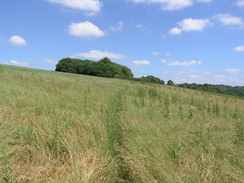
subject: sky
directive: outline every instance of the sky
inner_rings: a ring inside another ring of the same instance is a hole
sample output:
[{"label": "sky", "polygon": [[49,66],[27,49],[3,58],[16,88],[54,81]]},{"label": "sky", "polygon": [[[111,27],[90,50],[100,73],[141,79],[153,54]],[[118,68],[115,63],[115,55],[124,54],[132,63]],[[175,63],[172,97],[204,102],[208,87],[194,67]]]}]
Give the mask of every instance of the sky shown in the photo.
[{"label": "sky", "polygon": [[114,62],[129,67],[136,77],[153,75],[165,81],[172,80],[176,83],[198,83],[223,84],[235,86],[244,86],[244,0],[0,0],[0,63],[49,70],[55,70],[55,65],[63,58],[68,57],[98,61],[104,57],[108,57]]}]

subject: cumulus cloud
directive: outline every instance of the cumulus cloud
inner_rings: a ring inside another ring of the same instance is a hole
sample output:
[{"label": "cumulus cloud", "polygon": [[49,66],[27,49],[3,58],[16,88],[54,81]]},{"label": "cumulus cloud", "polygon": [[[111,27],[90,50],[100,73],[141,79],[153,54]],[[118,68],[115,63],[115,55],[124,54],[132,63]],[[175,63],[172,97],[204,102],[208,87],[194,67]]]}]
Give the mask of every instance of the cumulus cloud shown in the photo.
[{"label": "cumulus cloud", "polygon": [[237,0],[236,5],[240,7],[244,7],[244,0]]},{"label": "cumulus cloud", "polygon": [[80,57],[95,59],[101,59],[105,57],[107,57],[111,59],[125,59],[128,57],[126,56],[121,54],[113,53],[105,51],[92,50],[88,52],[79,53],[72,55],[73,58]]},{"label": "cumulus cloud", "polygon": [[95,25],[88,21],[84,21],[86,22],[74,23],[74,22],[69,25],[69,31],[70,35],[84,37],[100,37],[105,36],[105,33],[101,30]]},{"label": "cumulus cloud", "polygon": [[211,2],[211,0],[129,0],[135,3],[155,3],[163,5],[161,7],[162,10],[172,11],[173,10],[177,10],[188,7],[193,5],[194,2],[205,2],[203,3]]},{"label": "cumulus cloud", "polygon": [[124,26],[124,22],[120,21],[119,21],[116,26],[110,26],[110,30],[115,32],[116,31],[122,31]]},{"label": "cumulus cloud", "polygon": [[194,73],[195,73],[199,72],[195,70],[191,70],[187,71],[183,71],[173,72],[163,71],[162,74],[166,75],[170,74],[173,75],[177,75],[175,76],[180,75],[182,75]]},{"label": "cumulus cloud", "polygon": [[160,55],[160,52],[152,52],[152,55]]},{"label": "cumulus cloud", "polygon": [[243,22],[242,18],[235,16],[231,15],[227,13],[228,14],[218,14],[213,17],[216,18],[222,23],[222,24],[227,26],[230,25],[234,25],[243,26],[244,24],[244,20]]},{"label": "cumulus cloud", "polygon": [[212,1],[213,0],[196,0],[197,2],[201,2],[208,3]]},{"label": "cumulus cloud", "polygon": [[55,65],[59,62],[55,60],[51,60],[47,59],[47,60],[42,61],[44,62]]},{"label": "cumulus cloud", "polygon": [[167,51],[166,53],[165,51],[165,56],[169,57],[170,55],[171,57],[171,52]]},{"label": "cumulus cloud", "polygon": [[55,3],[60,4],[67,7],[75,9],[82,10],[88,12],[87,16],[88,15],[95,15],[100,11],[102,6],[102,2],[98,0],[46,0],[52,3]]},{"label": "cumulus cloud", "polygon": [[207,71],[203,73],[206,75],[213,74],[211,72]]},{"label": "cumulus cloud", "polygon": [[166,64],[169,62],[166,60],[162,60],[159,62]]},{"label": "cumulus cloud", "polygon": [[181,32],[183,31],[179,28],[177,27],[173,27],[175,28],[170,29],[169,33],[175,35],[183,33]]},{"label": "cumulus cloud", "polygon": [[181,75],[193,73],[197,73],[199,71],[192,70],[188,70],[190,71],[184,71],[174,72],[171,74],[176,75]]},{"label": "cumulus cloud", "polygon": [[137,66],[149,65],[151,63],[147,60],[136,60],[132,62],[132,65]]},{"label": "cumulus cloud", "polygon": [[244,52],[244,46],[238,46],[233,50],[239,52]]},{"label": "cumulus cloud", "polygon": [[226,69],[225,71],[231,74],[236,74],[242,70],[238,69]]},{"label": "cumulus cloud", "polygon": [[165,75],[167,75],[171,73],[168,71],[162,71],[164,72],[160,72]]},{"label": "cumulus cloud", "polygon": [[26,66],[31,65],[29,63],[21,61],[15,60],[10,60],[7,64],[15,65],[20,66]]},{"label": "cumulus cloud", "polygon": [[145,25],[141,24],[136,24],[135,27],[138,28],[138,29],[143,27]]},{"label": "cumulus cloud", "polygon": [[189,19],[185,19],[177,23],[178,27],[175,27],[169,30],[169,33],[171,34],[178,35],[176,34],[181,34],[182,32],[197,31],[201,31],[206,27],[209,25],[210,25],[210,23],[209,19],[197,19],[187,18]]},{"label": "cumulus cloud", "polygon": [[178,61],[176,61],[168,63],[169,66],[185,66],[198,65],[203,63],[200,61],[193,60],[188,62],[186,61],[182,62]]},{"label": "cumulus cloud", "polygon": [[162,5],[162,9],[165,10],[171,11],[172,10],[176,10],[191,6],[193,3],[193,1],[191,0],[173,0],[175,1],[169,0],[131,0],[132,2],[137,3],[157,3]]},{"label": "cumulus cloud", "polygon": [[9,41],[12,45],[17,46],[27,46],[27,43],[25,39],[19,36],[15,35],[11,37],[10,37]]}]

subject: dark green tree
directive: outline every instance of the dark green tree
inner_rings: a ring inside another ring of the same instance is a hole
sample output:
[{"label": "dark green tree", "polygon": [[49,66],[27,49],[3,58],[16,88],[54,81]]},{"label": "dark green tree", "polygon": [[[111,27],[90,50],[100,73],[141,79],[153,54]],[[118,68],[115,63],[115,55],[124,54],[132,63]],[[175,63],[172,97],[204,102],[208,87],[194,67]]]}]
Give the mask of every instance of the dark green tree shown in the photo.
[{"label": "dark green tree", "polygon": [[95,76],[106,77],[114,78],[114,77],[118,78],[131,79],[133,78],[133,75],[131,71],[128,67],[120,65],[111,61],[109,58],[106,57],[97,62],[89,60],[71,59],[73,58],[65,58],[59,61],[59,62],[56,66],[56,71],[73,73],[89,75]]},{"label": "dark green tree", "polygon": [[167,83],[167,85],[174,86],[175,85],[173,81],[171,80],[170,79]]},{"label": "dark green tree", "polygon": [[135,80],[144,82],[153,83],[160,84],[164,84],[164,81],[159,79],[160,78],[154,77],[156,76],[148,75],[150,76],[145,76],[147,77],[143,76],[139,78],[136,78]]},{"label": "dark green tree", "polygon": [[105,57],[104,58],[100,60],[100,62],[107,63],[111,63],[111,60],[109,58]]}]

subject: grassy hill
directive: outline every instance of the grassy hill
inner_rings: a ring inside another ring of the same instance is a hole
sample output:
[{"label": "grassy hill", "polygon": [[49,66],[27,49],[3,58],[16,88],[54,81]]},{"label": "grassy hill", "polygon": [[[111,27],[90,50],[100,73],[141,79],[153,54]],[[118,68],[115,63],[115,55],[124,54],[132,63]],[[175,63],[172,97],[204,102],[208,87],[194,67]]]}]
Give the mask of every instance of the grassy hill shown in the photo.
[{"label": "grassy hill", "polygon": [[243,100],[226,96],[219,96],[209,93],[176,87],[158,85],[142,84],[136,82],[116,79],[112,79],[53,72],[1,65],[0,78],[0,182],[67,182],[88,183],[97,182],[101,183],[126,182],[138,183],[189,182],[224,183],[244,181],[244,112],[244,104]]}]

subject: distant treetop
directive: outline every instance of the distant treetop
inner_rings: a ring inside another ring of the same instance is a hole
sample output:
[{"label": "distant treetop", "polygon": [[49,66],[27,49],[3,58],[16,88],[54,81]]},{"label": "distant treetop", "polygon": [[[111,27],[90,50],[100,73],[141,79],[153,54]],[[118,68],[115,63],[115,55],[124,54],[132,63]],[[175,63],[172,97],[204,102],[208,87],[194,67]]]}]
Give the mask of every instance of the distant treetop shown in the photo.
[{"label": "distant treetop", "polygon": [[167,85],[174,86],[175,85],[173,81],[171,80],[170,79],[167,83]]}]

